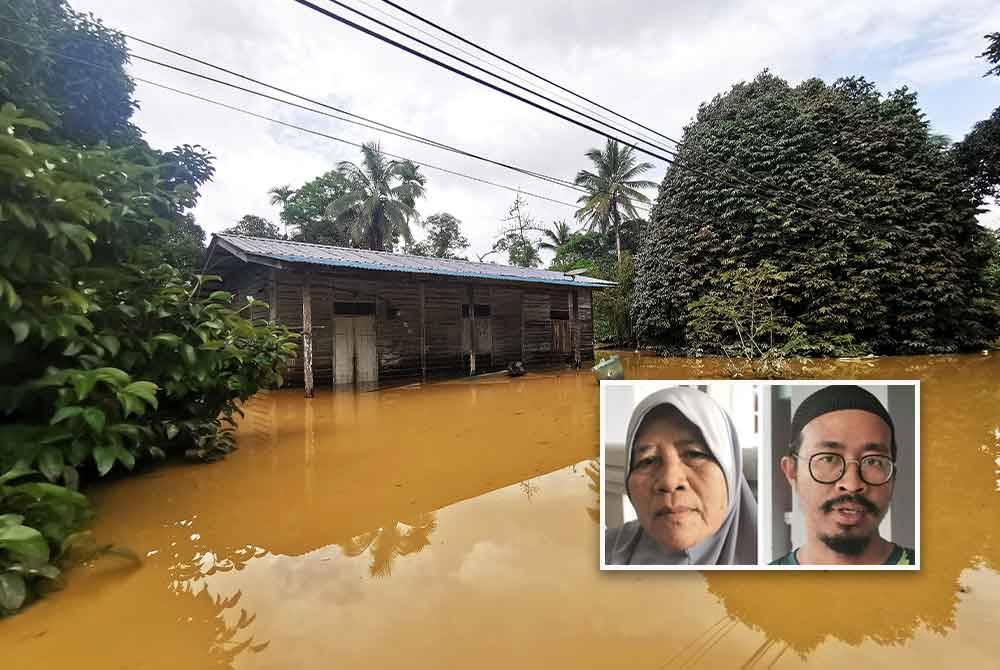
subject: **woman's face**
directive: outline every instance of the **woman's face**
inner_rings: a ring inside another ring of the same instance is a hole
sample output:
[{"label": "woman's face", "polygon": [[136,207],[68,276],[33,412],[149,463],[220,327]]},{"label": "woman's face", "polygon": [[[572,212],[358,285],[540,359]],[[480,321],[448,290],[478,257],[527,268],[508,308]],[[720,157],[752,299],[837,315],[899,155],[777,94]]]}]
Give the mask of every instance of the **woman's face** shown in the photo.
[{"label": "woman's face", "polygon": [[723,471],[704,441],[699,430],[673,407],[654,410],[643,421],[635,439],[628,489],[641,526],[654,537],[664,549],[672,551],[686,550],[718,531],[725,518],[728,506],[728,489]]}]

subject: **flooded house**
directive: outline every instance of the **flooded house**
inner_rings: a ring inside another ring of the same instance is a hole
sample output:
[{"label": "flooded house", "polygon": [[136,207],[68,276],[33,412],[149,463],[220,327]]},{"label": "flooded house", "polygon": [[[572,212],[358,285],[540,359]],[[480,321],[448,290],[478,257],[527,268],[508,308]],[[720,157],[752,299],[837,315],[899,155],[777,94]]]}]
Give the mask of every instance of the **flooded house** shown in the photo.
[{"label": "flooded house", "polygon": [[268,303],[270,314],[258,312],[253,316],[266,316],[303,334],[298,357],[287,374],[290,382],[302,384],[308,397],[315,387],[351,384],[373,387],[413,380],[470,375],[502,370],[519,360],[529,369],[594,359],[592,292],[613,284],[580,274],[416,256],[297,242],[222,234],[212,236],[204,272],[223,276],[223,288],[235,294],[237,304],[245,304],[247,296]]}]

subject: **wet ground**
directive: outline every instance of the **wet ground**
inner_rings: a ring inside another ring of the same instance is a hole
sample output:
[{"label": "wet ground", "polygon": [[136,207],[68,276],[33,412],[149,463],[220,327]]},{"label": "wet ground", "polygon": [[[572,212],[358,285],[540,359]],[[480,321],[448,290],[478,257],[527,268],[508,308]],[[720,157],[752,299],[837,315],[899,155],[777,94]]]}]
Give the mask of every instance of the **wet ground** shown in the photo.
[{"label": "wet ground", "polygon": [[[515,380],[497,376],[366,393],[320,392],[309,402],[296,389],[262,394],[249,403],[239,436],[240,450],[218,464],[169,467],[93,489],[97,538],[130,547],[145,558],[139,569],[109,557],[72,571],[66,588],[0,624],[3,668],[487,668],[874,667],[878,666],[987,667],[994,663],[1000,602],[1000,355],[814,363],[794,373],[816,378],[922,379],[922,570],[918,573],[601,573],[598,569],[597,386],[589,372],[538,373]],[[720,362],[627,357],[629,378],[722,377]]]}]

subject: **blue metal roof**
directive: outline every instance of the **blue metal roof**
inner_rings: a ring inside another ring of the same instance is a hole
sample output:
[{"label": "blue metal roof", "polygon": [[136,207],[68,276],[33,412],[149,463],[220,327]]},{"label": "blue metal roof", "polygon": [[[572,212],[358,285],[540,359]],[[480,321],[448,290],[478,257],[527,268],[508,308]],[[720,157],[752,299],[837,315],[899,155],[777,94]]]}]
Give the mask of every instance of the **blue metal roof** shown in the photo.
[{"label": "blue metal roof", "polygon": [[249,262],[272,261],[309,264],[367,270],[428,274],[492,280],[538,283],[595,288],[614,286],[613,282],[578,275],[574,277],[559,272],[512,266],[399,254],[290,241],[222,234],[215,234],[210,247],[210,252],[221,241],[221,247]]}]

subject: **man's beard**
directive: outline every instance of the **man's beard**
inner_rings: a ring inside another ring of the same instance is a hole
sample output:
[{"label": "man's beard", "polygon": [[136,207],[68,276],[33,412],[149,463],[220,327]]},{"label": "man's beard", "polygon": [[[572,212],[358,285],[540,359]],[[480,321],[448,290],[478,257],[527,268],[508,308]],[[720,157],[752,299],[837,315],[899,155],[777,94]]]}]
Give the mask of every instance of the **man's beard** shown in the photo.
[{"label": "man's beard", "polygon": [[832,535],[821,535],[819,538],[826,546],[836,553],[847,556],[857,556],[861,555],[871,542],[874,534],[866,536]]},{"label": "man's beard", "polygon": [[[836,535],[820,535],[819,539],[831,550],[841,555],[854,557],[861,555],[869,545],[877,531],[877,526],[873,532],[865,536],[852,535],[847,532]],[[847,503],[852,503],[863,508],[878,520],[881,516],[879,508],[865,497],[858,495],[844,495],[826,502],[820,508],[826,513],[831,513],[836,506]]]}]

